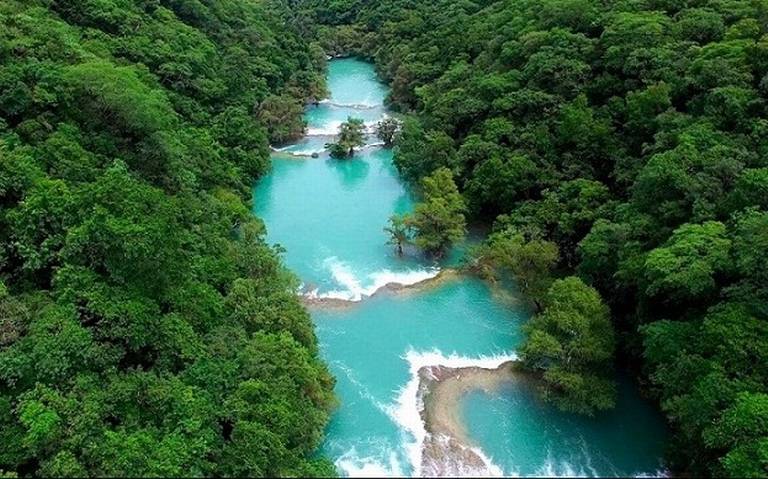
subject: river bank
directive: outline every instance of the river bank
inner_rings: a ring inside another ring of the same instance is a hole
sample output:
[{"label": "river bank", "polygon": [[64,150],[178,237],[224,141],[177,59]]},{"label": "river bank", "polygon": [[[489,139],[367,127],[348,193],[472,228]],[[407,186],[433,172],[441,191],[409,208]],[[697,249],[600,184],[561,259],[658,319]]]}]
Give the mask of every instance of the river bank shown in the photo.
[{"label": "river bank", "polygon": [[516,361],[507,361],[492,369],[475,366],[454,368],[440,365],[423,367],[419,371],[420,384],[419,392],[423,406],[421,413],[427,435],[424,441],[422,455],[422,473],[427,476],[461,476],[469,474],[492,475],[501,475],[502,471],[496,466],[491,461],[471,438],[461,413],[461,401],[470,391],[482,391],[488,394],[494,393],[505,383],[531,381],[520,369],[520,364]]}]

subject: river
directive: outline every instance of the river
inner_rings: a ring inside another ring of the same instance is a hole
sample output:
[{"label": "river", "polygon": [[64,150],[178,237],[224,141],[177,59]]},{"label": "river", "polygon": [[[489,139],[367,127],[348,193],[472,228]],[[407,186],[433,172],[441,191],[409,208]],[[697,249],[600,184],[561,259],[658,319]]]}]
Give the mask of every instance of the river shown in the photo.
[{"label": "river", "polygon": [[481,462],[466,460],[463,455],[453,456],[454,468],[438,469],[421,452],[428,435],[422,416],[424,387],[420,388],[419,369],[430,366],[493,368],[511,359],[522,338],[521,326],[531,315],[520,298],[503,294],[471,276],[448,278],[429,287],[371,295],[388,283],[412,284],[434,277],[442,266],[413,255],[397,257],[383,230],[390,215],[410,211],[414,200],[392,165],[392,153],[369,138],[370,145],[348,160],[333,160],[322,149],[348,115],[364,119],[369,125],[388,113],[383,105],[387,90],[368,63],[351,58],[329,61],[329,99],[306,110],[307,134],[301,141],[273,153],[273,171],[254,187],[254,213],[265,221],[269,241],[285,247],[285,262],[304,282],[302,293],[312,298],[347,302],[345,307],[311,307],[322,354],[337,378],[336,392],[341,402],[329,425],[321,452],[334,460],[341,473],[349,476],[414,475],[448,471],[452,474],[557,475],[652,475],[663,471],[662,459],[666,433],[661,416],[640,396],[628,380],[622,379],[617,409],[590,419],[564,414],[539,401],[527,381],[508,381],[459,394],[455,404],[435,404],[449,422],[464,432],[461,442]]}]

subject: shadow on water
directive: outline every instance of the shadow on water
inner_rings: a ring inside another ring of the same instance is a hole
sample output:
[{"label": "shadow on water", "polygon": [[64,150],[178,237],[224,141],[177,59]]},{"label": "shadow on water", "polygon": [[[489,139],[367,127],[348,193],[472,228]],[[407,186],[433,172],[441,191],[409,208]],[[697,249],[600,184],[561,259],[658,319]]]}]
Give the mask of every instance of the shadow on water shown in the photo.
[{"label": "shadow on water", "polygon": [[340,178],[340,185],[346,190],[353,190],[361,184],[368,176],[371,169],[371,165],[365,159],[361,158],[362,152],[359,152],[351,158],[341,159],[327,158],[326,163]]}]

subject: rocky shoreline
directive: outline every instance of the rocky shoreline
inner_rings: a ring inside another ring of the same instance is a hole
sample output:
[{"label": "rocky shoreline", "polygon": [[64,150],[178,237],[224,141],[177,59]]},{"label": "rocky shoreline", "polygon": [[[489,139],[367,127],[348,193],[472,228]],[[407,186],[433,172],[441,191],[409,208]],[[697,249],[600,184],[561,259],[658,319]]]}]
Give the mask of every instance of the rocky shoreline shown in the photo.
[{"label": "rocky shoreline", "polygon": [[508,361],[493,369],[474,367],[453,368],[442,366],[423,366],[419,371],[420,384],[419,393],[423,407],[421,414],[427,434],[422,447],[422,476],[490,476],[503,474],[470,439],[461,415],[461,401],[468,392],[478,390],[490,392],[495,391],[503,384],[515,381],[529,381],[528,377],[521,371],[517,361]]},{"label": "rocky shoreline", "polygon": [[365,299],[388,294],[395,294],[400,295],[419,292],[427,289],[436,287],[448,281],[457,279],[461,274],[457,269],[447,268],[441,270],[434,276],[412,284],[403,284],[394,282],[386,284],[377,290],[372,294],[358,301],[337,298],[321,297],[302,293],[301,298],[304,305],[311,308],[346,308],[358,305]]}]

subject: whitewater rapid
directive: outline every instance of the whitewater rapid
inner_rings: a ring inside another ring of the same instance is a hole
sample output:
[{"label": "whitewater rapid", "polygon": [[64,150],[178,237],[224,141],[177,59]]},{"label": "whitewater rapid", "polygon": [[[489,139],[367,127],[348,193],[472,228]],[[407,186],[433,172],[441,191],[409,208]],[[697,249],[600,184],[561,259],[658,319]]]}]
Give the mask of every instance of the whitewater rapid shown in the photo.
[{"label": "whitewater rapid", "polygon": [[[462,368],[473,367],[488,369],[496,369],[504,363],[516,360],[517,356],[513,353],[489,356],[472,357],[462,356],[455,353],[447,355],[435,349],[427,352],[409,350],[403,358],[408,364],[410,377],[408,382],[401,390],[395,402],[396,406],[392,410],[392,417],[401,428],[409,433],[413,438],[412,442],[405,444],[407,455],[415,477],[421,477],[424,471],[423,464],[423,447],[428,434],[422,417],[422,412],[424,408],[423,397],[424,391],[420,390],[421,379],[418,372],[423,368],[434,367]],[[474,452],[483,459],[484,467],[480,469],[466,468],[461,475],[466,476],[502,476],[504,471],[478,448],[473,448]]]},{"label": "whitewater rapid", "polygon": [[367,274],[362,278],[355,273],[350,265],[334,256],[326,259],[323,264],[329,270],[333,282],[340,287],[323,293],[317,288],[303,294],[310,299],[333,299],[352,302],[359,302],[366,298],[370,297],[383,288],[390,285],[411,286],[436,277],[440,273],[440,269],[436,267],[430,267],[397,271],[386,269]]},{"label": "whitewater rapid", "polygon": [[[424,391],[421,384],[420,371],[424,368],[436,367],[459,368],[475,367],[489,369],[495,369],[507,362],[516,360],[517,356],[513,353],[488,356],[469,357],[453,353],[448,355],[436,349],[428,351],[407,350],[400,358],[408,364],[409,380],[395,393],[391,402],[382,403],[371,394],[364,385],[357,380],[353,370],[342,363],[336,362],[335,366],[342,370],[347,378],[357,386],[360,396],[373,404],[390,418],[401,429],[403,441],[397,446],[400,450],[381,448],[376,455],[361,454],[354,445],[335,461],[335,465],[347,477],[419,477],[432,475],[424,468],[423,459],[424,444],[429,435],[422,416]],[[459,471],[457,476],[465,477],[490,476],[497,477],[505,475],[503,469],[494,463],[480,448],[470,446],[473,452],[482,459],[483,467],[467,467]],[[405,457],[405,464],[400,460]]]}]

